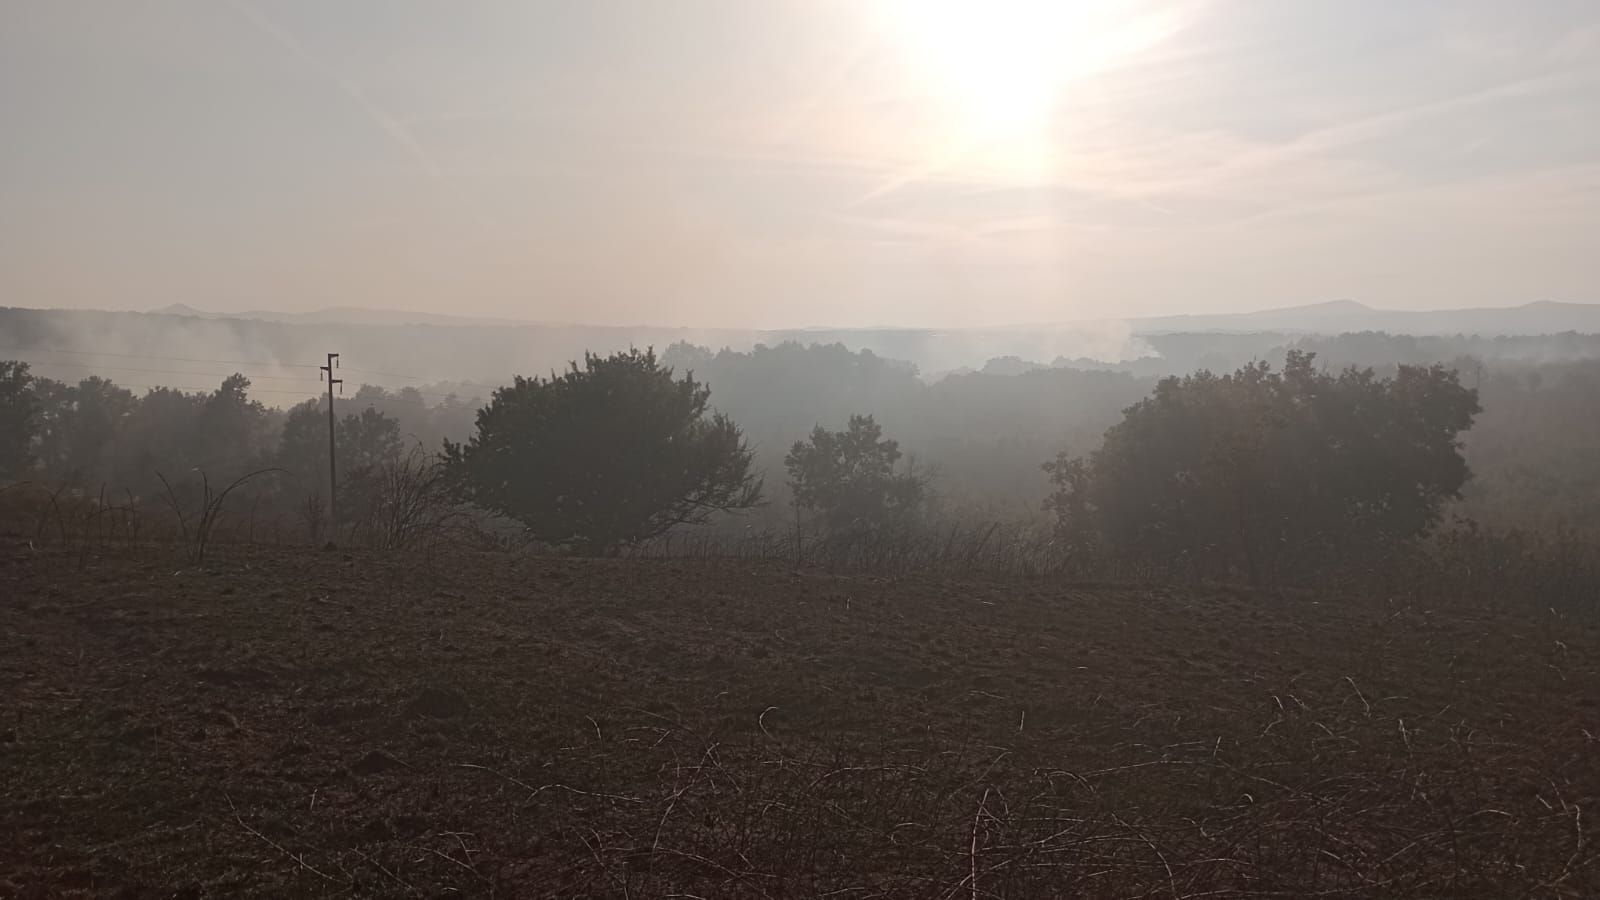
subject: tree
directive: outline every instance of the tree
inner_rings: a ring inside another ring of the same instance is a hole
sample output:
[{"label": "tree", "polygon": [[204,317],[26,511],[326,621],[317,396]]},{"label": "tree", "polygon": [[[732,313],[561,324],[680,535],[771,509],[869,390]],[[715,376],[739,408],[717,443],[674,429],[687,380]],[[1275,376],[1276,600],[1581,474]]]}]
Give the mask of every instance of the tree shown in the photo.
[{"label": "tree", "polygon": [[235,373],[224,379],[217,391],[205,398],[197,438],[198,466],[215,478],[226,472],[230,478],[259,466],[262,456],[270,453],[268,421],[263,404],[248,397],[251,382],[245,375]]},{"label": "tree", "polygon": [[[112,487],[128,487],[136,493],[159,490],[154,475],[161,473],[183,494],[191,489],[190,471],[199,471],[212,483],[226,484],[269,463],[277,417],[247,395],[251,382],[241,374],[225,377],[215,392],[190,392],[162,387],[149,389],[141,399],[127,395],[127,408],[108,432],[108,481]],[[128,393],[116,387],[119,396]]]},{"label": "tree", "polygon": [[44,380],[35,383],[34,392],[39,402],[39,462],[48,476],[70,480],[82,486],[93,487],[115,475],[117,440],[129,417],[138,408],[138,401],[131,392],[96,374],[83,379],[75,386]]},{"label": "tree", "polygon": [[0,359],[0,479],[13,479],[25,472],[32,462],[32,442],[38,429],[37,400],[30,389],[33,380],[26,362]]},{"label": "tree", "polygon": [[824,529],[833,534],[879,530],[908,523],[923,503],[927,480],[913,471],[894,472],[902,454],[896,441],[882,438],[882,429],[871,416],[850,415],[846,431],[832,432],[815,425],[809,441],[795,442],[785,460],[797,507],[820,512]]},{"label": "tree", "polygon": [[1378,379],[1370,369],[1347,369],[1336,376],[1313,369],[1313,354],[1290,350],[1281,374],[1258,362],[1221,377],[1205,372],[1161,381],[1151,396],[1130,407],[1087,461],[1063,455],[1045,466],[1055,488],[1045,507],[1056,514],[1059,535],[1081,545],[1089,535],[1124,553],[1162,561],[1192,559],[1224,572],[1241,570],[1258,582],[1268,569],[1352,559],[1420,536],[1438,522],[1444,502],[1457,498],[1470,475],[1458,438],[1479,410],[1476,392],[1462,386],[1453,370],[1402,366],[1393,378]]},{"label": "tree", "polygon": [[347,414],[340,420],[336,435],[337,452],[341,472],[353,474],[373,470],[385,464],[399,460],[403,449],[399,421],[370,407],[357,414]]},{"label": "tree", "polygon": [[327,470],[327,424],[321,400],[309,399],[296,404],[289,409],[284,419],[275,456],[276,465],[299,480],[306,491],[325,490]]},{"label": "tree", "polygon": [[[122,486],[138,485],[135,492],[159,490],[154,474],[158,469],[184,484],[188,484],[187,472],[202,467],[204,460],[199,452],[199,434],[207,395],[159,387],[147,391],[137,402],[118,430],[111,468],[113,483]],[[211,477],[221,478],[219,473],[210,473]]]},{"label": "tree", "polygon": [[[325,489],[328,470],[328,439],[325,401],[312,399],[301,402],[290,409],[284,421],[275,458],[276,464],[311,487]],[[404,448],[398,421],[370,407],[358,413],[347,413],[337,420],[335,432],[338,468],[341,476],[374,468],[400,459]]]},{"label": "tree", "polygon": [[[1026,516],[1040,501],[1039,462],[1065,447],[1081,453],[1098,446],[1103,431],[1121,417],[1122,410],[1150,391],[1156,380],[1107,371],[1040,369],[1016,375],[952,374],[925,380],[911,364],[834,344],[786,343],[739,352],[675,344],[662,357],[680,371],[691,370],[715,386],[717,406],[737,421],[757,451],[756,466],[771,472],[784,472],[784,457],[796,440],[807,440],[817,422],[833,429],[843,429],[852,413],[870,412],[906,455],[938,468],[938,515],[988,519]],[[788,527],[794,516],[786,495],[756,517],[766,529]]]},{"label": "tree", "polygon": [[383,503],[385,479],[402,456],[399,422],[368,406],[358,414],[347,414],[339,421],[337,431],[337,455],[340,473],[339,502],[346,518],[353,523],[369,523],[376,518]]},{"label": "tree", "polygon": [[[336,421],[335,431],[339,477],[339,502],[348,522],[359,522],[372,517],[380,492],[378,486],[387,470],[401,460],[403,452],[400,423],[370,406],[359,413],[347,413]],[[276,466],[291,475],[300,499],[298,504],[301,514],[312,518],[308,523],[314,541],[320,539],[328,493],[328,443],[325,401],[310,399],[295,405],[286,414],[274,460]]]},{"label": "tree", "polygon": [[517,377],[512,385],[497,389],[477,415],[477,432],[464,444],[445,442],[446,464],[468,500],[522,522],[535,539],[599,555],[611,553],[624,545],[655,537],[678,525],[704,523],[716,512],[753,508],[760,503],[762,483],[752,471],[752,455],[738,427],[724,414],[708,413],[709,388],[688,374],[675,380],[672,369],[658,363],[653,351],[631,350],[605,357],[586,353],[584,363],[547,379]]}]

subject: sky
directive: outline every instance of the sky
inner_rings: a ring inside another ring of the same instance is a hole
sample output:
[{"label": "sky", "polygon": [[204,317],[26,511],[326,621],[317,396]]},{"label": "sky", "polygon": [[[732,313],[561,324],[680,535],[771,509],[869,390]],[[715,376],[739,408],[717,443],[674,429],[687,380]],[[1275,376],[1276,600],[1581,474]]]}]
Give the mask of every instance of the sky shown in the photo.
[{"label": "sky", "polygon": [[362,306],[560,322],[713,327],[886,326],[960,327],[1258,309],[1339,299],[1413,310],[1600,298],[1600,4],[1590,0],[616,0],[338,0],[8,0],[0,5],[0,305],[144,310],[178,302],[214,311]]}]

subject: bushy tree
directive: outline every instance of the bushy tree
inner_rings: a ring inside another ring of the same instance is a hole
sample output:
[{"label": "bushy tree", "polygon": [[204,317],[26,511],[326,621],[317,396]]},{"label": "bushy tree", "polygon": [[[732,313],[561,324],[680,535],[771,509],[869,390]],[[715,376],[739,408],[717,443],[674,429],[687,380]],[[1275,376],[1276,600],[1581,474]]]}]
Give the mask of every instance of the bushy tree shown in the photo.
[{"label": "bushy tree", "polygon": [[237,373],[226,377],[217,390],[204,399],[197,433],[193,436],[197,442],[198,467],[215,477],[221,472],[233,477],[260,466],[262,454],[270,451],[268,419],[264,405],[248,396],[251,381],[245,376]]},{"label": "bushy tree", "polygon": [[[160,387],[146,392],[130,412],[118,433],[118,448],[112,468],[114,482],[124,485],[138,484],[152,491],[153,473],[159,469],[170,478],[186,480],[186,473],[202,466],[203,458],[198,435],[204,416],[207,395]],[[222,473],[209,473],[220,481]]]},{"label": "bushy tree", "polygon": [[795,443],[784,460],[797,506],[820,513],[822,526],[832,534],[880,530],[909,523],[925,500],[926,480],[913,471],[895,472],[902,455],[896,441],[882,437],[882,429],[871,416],[851,415],[845,431],[831,432],[819,425],[814,428],[809,440]]},{"label": "bushy tree", "polygon": [[371,470],[400,458],[403,448],[398,421],[370,407],[358,413],[346,414],[340,422],[337,432],[337,450],[342,470],[353,473]]},{"label": "bushy tree", "polygon": [[1421,535],[1438,522],[1444,502],[1458,497],[1470,474],[1458,438],[1479,410],[1476,392],[1462,386],[1453,370],[1401,366],[1394,378],[1377,378],[1371,370],[1348,369],[1336,375],[1314,370],[1312,354],[1291,350],[1281,374],[1261,362],[1220,377],[1207,372],[1161,381],[1151,396],[1126,410],[1122,421],[1107,431],[1102,448],[1085,460],[1062,456],[1045,466],[1056,489],[1045,506],[1056,514],[1061,535],[1079,544],[1095,538],[1124,553],[1165,561],[1189,559],[1258,580],[1270,569],[1347,559]]},{"label": "bushy tree", "polygon": [[706,522],[715,512],[752,508],[761,502],[761,480],[752,472],[752,454],[735,423],[721,413],[708,413],[709,388],[688,374],[679,379],[649,351],[632,350],[606,357],[586,353],[582,367],[574,362],[566,373],[545,378],[517,377],[512,385],[498,389],[477,416],[477,433],[464,444],[445,443],[446,463],[468,500],[522,522],[535,539],[599,555],[661,534],[678,525]]},{"label": "bushy tree", "polygon": [[[341,515],[348,525],[374,517],[381,492],[377,486],[389,468],[400,462],[404,450],[399,422],[369,406],[358,413],[348,413],[337,419],[335,431]],[[285,417],[273,463],[290,477],[285,484],[297,499],[296,506],[302,516],[310,517],[308,524],[314,540],[319,540],[325,517],[328,494],[328,439],[325,401],[311,399],[293,406]]]},{"label": "bushy tree", "polygon": [[18,478],[32,462],[32,442],[38,429],[37,400],[30,388],[33,380],[26,362],[0,359],[0,479]]},{"label": "bushy tree", "polygon": [[40,464],[47,477],[67,480],[83,486],[96,486],[114,475],[118,462],[115,456],[116,440],[139,403],[131,392],[100,376],[89,376],[72,385],[41,379],[33,386],[39,405],[40,428],[38,454]]},{"label": "bushy tree", "polygon": [[327,423],[322,400],[308,399],[292,406],[285,415],[275,456],[276,465],[302,482],[306,490],[313,490],[319,485],[325,488],[327,465]]},{"label": "bushy tree", "polygon": [[210,482],[224,484],[270,463],[275,418],[262,404],[249,398],[250,381],[237,373],[224,379],[216,391],[192,393],[168,388],[154,388],[132,402],[115,432],[108,480],[112,486],[134,486],[135,492],[153,490],[154,475],[160,471],[171,483],[188,485],[190,472],[203,473]]},{"label": "bushy tree", "polygon": [[[398,423],[406,446],[419,443],[429,448],[438,448],[446,439],[463,440],[471,434],[474,414],[482,405],[482,400],[476,397],[465,397],[455,394],[449,385],[433,385],[426,391],[410,387],[391,391],[379,386],[362,384],[346,402],[352,408],[373,410]],[[427,394],[439,397],[439,402],[429,403]]]},{"label": "bushy tree", "polygon": [[[341,476],[373,468],[400,459],[404,448],[398,421],[372,408],[366,408],[357,413],[347,413],[336,420],[335,438],[338,466]],[[325,400],[307,400],[292,407],[285,418],[275,459],[277,465],[310,485],[325,484],[328,467],[328,439]]]}]

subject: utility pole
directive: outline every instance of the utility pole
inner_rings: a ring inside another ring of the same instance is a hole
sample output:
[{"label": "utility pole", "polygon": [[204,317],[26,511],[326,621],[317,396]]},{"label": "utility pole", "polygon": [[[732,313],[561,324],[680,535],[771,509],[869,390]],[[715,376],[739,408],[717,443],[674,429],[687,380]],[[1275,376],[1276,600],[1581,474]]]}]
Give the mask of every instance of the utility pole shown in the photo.
[{"label": "utility pole", "polygon": [[338,367],[339,353],[327,353],[327,365],[320,367],[319,379],[324,372],[328,385],[328,426],[330,490],[329,497],[330,523],[330,544],[336,544],[339,534],[339,523],[337,493],[337,474],[335,437],[336,421],[334,406],[334,386],[338,385],[342,396],[342,379],[334,378],[334,372]]}]

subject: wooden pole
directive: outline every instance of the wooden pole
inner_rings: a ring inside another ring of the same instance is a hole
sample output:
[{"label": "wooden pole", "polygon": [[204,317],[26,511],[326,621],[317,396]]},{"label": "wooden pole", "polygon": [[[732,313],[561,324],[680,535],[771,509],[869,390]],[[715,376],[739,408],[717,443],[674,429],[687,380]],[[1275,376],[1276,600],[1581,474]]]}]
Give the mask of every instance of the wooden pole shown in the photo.
[{"label": "wooden pole", "polygon": [[339,353],[327,353],[327,364],[319,368],[326,374],[328,385],[328,432],[329,454],[329,489],[330,531],[329,544],[336,545],[339,535],[339,522],[337,492],[336,434],[336,416],[334,406],[334,386],[339,384],[342,395],[342,379],[335,378],[333,373],[338,366]]}]

